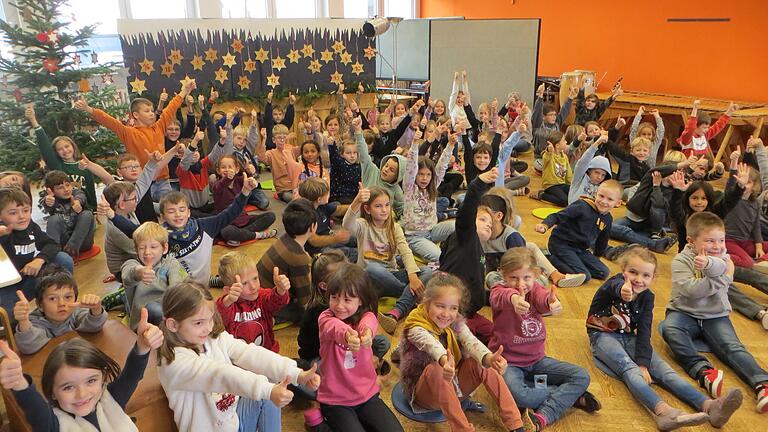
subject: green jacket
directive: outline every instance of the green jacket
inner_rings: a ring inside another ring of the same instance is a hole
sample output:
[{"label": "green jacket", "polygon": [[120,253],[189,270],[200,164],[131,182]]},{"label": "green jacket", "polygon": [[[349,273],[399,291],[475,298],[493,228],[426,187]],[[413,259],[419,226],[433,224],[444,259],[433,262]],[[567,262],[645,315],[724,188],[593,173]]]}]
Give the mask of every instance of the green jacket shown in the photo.
[{"label": "green jacket", "polygon": [[361,132],[355,135],[358,151],[358,157],[361,165],[362,183],[364,187],[370,187],[377,186],[386,189],[392,199],[392,206],[398,219],[402,216],[404,203],[404,195],[402,187],[400,185],[404,177],[406,166],[406,158],[400,155],[394,154],[388,155],[383,157],[380,165],[383,166],[391,158],[395,158],[398,162],[399,167],[397,179],[395,183],[384,182],[381,178],[380,171],[380,167],[374,164],[368,152],[368,148]]},{"label": "green jacket", "polygon": [[90,209],[96,209],[97,201],[95,190],[94,176],[89,170],[81,170],[78,166],[78,162],[65,162],[57,155],[47,134],[41,126],[35,129],[37,140],[37,144],[48,171],[53,170],[60,170],[67,174],[70,180],[74,183],[78,183],[86,196],[87,204]]}]

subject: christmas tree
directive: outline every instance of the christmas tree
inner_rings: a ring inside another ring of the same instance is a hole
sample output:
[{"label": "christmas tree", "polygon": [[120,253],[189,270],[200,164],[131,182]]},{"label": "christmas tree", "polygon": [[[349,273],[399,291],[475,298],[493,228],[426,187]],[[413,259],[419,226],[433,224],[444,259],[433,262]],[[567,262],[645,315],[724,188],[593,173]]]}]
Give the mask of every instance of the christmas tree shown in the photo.
[{"label": "christmas tree", "polygon": [[[94,60],[97,54],[85,50],[96,26],[88,26],[72,31],[67,30],[69,24],[59,11],[68,0],[18,0],[13,4],[20,16],[20,26],[0,19],[0,34],[12,49],[11,57],[0,56],[0,72],[6,93],[0,100],[0,170],[18,170],[39,178],[41,171],[41,157],[34,140],[29,133],[29,125],[24,118],[24,109],[30,103],[34,104],[38,121],[51,138],[62,135],[69,136],[90,159],[111,166],[114,156],[123,151],[121,142],[111,131],[95,126],[88,116],[72,107],[73,100],[84,96],[90,106],[99,107],[119,119],[128,109],[112,82],[111,76],[116,68],[113,63],[81,67],[80,59],[87,54]],[[90,77],[101,77],[104,86],[91,89]],[[12,8],[8,13],[17,13]]]}]

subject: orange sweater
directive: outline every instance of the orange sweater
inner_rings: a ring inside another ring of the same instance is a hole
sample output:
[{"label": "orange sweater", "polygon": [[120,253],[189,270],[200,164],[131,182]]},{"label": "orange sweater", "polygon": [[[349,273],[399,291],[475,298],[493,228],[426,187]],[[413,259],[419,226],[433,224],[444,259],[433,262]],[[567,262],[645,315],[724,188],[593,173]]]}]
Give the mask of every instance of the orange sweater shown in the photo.
[{"label": "orange sweater", "polygon": [[[158,120],[150,126],[140,126],[136,127],[128,126],[101,110],[94,108],[92,116],[97,122],[113,131],[118,137],[124,145],[128,153],[134,154],[139,160],[143,167],[148,161],[148,155],[144,150],[151,152],[158,151],[165,154],[164,140],[164,136],[167,125],[175,116],[176,112],[181,105],[182,101],[182,97],[176,94],[170,101],[163,111]],[[167,179],[169,176],[167,166],[158,172],[157,179]]]}]

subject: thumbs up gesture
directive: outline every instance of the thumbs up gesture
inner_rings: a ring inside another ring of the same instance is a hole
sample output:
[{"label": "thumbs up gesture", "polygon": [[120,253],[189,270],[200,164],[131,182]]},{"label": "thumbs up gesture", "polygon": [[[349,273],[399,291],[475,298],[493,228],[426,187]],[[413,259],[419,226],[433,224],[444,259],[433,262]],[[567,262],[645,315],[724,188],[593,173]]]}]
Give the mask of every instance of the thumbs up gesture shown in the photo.
[{"label": "thumbs up gesture", "polygon": [[243,172],[243,184],[241,192],[248,197],[252,191],[259,185],[255,178],[249,177],[247,173]]},{"label": "thumbs up gesture", "polygon": [[240,276],[239,275],[235,275],[236,282],[231,285],[227,288],[225,287],[226,298],[224,299],[224,303],[227,307],[237,301],[242,293],[243,287]]},{"label": "thumbs up gesture", "polygon": [[289,290],[291,285],[289,278],[285,275],[280,274],[278,267],[273,267],[273,281],[276,292],[280,295],[284,295]]},{"label": "thumbs up gesture", "polygon": [[502,356],[503,350],[503,346],[500,345],[495,353],[491,353],[487,354],[483,357],[483,365],[486,367],[491,367],[497,370],[501,375],[505,372],[507,368],[507,363],[506,359]]},{"label": "thumbs up gesture", "polygon": [[17,302],[14,306],[13,311],[14,319],[19,322],[18,327],[19,331],[28,331],[31,327],[31,323],[29,319],[30,309],[29,302],[26,298],[22,291],[18,290],[17,289],[16,293],[19,300]]},{"label": "thumbs up gesture", "polygon": [[4,389],[19,391],[26,389],[29,385],[23,375],[21,361],[18,355],[11,349],[6,341],[0,339],[0,351],[5,355],[0,362],[0,384]]},{"label": "thumbs up gesture", "polygon": [[283,381],[278,384],[274,386],[270,394],[270,399],[277,407],[281,408],[285,406],[290,403],[293,397],[293,393],[286,387],[290,384],[290,377],[286,376]]},{"label": "thumbs up gesture", "polygon": [[162,331],[156,326],[148,322],[148,312],[146,308],[142,308],[140,314],[140,320],[137,327],[137,343],[138,351],[141,355],[146,354],[153,349],[157,349],[162,345],[164,338]]},{"label": "thumbs up gesture", "polygon": [[83,211],[82,205],[78,199],[73,195],[70,199],[71,206],[73,211],[77,214],[79,214]]},{"label": "thumbs up gesture", "polygon": [[621,297],[624,302],[628,302],[632,301],[634,294],[629,278],[625,274],[625,281],[621,288],[620,293]]},{"label": "thumbs up gesture", "polygon": [[353,134],[357,133],[361,131],[362,124],[362,120],[360,116],[356,116],[351,120],[350,124],[350,128],[352,133]]},{"label": "thumbs up gesture", "polygon": [[511,302],[514,307],[516,314],[523,315],[527,314],[530,310],[530,304],[524,298],[524,297],[518,294],[513,294],[511,297]]},{"label": "thumbs up gesture", "polygon": [[373,337],[371,329],[366,327],[360,334],[360,343],[362,347],[371,347],[372,343]]},{"label": "thumbs up gesture", "polygon": [[370,189],[362,187],[362,183],[359,183],[359,191],[357,196],[357,200],[360,204],[368,202],[370,198],[371,192],[370,194]]},{"label": "thumbs up gesture", "polygon": [[55,197],[52,189],[50,188],[46,188],[46,195],[44,199],[44,202],[45,206],[49,207],[53,207],[55,203]]},{"label": "thumbs up gesture", "polygon": [[147,266],[141,265],[134,268],[134,278],[146,284],[149,284],[153,282],[155,278],[155,273],[151,266]]},{"label": "thumbs up gesture", "polygon": [[164,102],[168,99],[169,96],[166,90],[166,88],[163,88],[161,93],[159,97],[159,101]]},{"label": "thumbs up gesture", "polygon": [[441,360],[443,371],[443,378],[447,381],[451,381],[455,375],[455,361],[452,354],[450,350],[448,350],[446,355],[442,356]]},{"label": "thumbs up gesture", "polygon": [[317,363],[313,363],[312,367],[309,370],[300,372],[298,376],[297,380],[299,384],[307,386],[313,390],[317,390],[319,387],[321,379],[320,375],[316,374],[317,368]]},{"label": "thumbs up gesture", "polygon": [[346,338],[347,346],[349,350],[355,352],[359,351],[361,344],[361,340],[359,336],[357,331],[352,329],[348,329],[346,333]]},{"label": "thumbs up gesture", "polygon": [[563,310],[563,307],[556,295],[554,284],[553,286],[548,299],[550,313],[554,316],[561,314]]},{"label": "thumbs up gesture", "polygon": [[695,269],[700,271],[707,267],[709,260],[706,250],[702,249],[699,253],[694,259],[693,265],[694,264]]},{"label": "thumbs up gesture", "polygon": [[70,308],[78,307],[82,307],[90,309],[91,315],[100,315],[103,311],[101,303],[101,297],[95,294],[85,294],[81,296],[79,301],[74,303],[70,304]]},{"label": "thumbs up gesture", "polygon": [[114,216],[114,210],[113,210],[103,194],[102,194],[101,198],[97,204],[97,216],[107,217],[108,219],[112,219]]}]

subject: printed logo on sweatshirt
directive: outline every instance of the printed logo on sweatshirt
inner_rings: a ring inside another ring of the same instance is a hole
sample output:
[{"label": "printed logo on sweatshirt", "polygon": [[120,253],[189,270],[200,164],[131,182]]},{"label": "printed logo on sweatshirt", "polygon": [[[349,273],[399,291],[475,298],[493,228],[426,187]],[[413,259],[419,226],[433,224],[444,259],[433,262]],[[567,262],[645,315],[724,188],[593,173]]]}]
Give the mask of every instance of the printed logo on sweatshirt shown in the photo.
[{"label": "printed logo on sweatshirt", "polygon": [[239,322],[254,321],[260,319],[262,316],[261,308],[256,308],[258,309],[252,311],[236,312],[234,319],[235,322]]},{"label": "printed logo on sweatshirt", "polygon": [[17,255],[24,255],[35,254],[38,252],[35,245],[33,236],[30,236],[30,238],[33,242],[29,244],[25,245],[14,245],[15,253]]},{"label": "printed logo on sweatshirt", "polygon": [[517,343],[526,342],[530,342],[530,340],[541,336],[542,334],[543,326],[542,322],[538,319],[528,314],[528,316],[523,319],[521,323],[521,332],[524,338],[515,337]]}]

